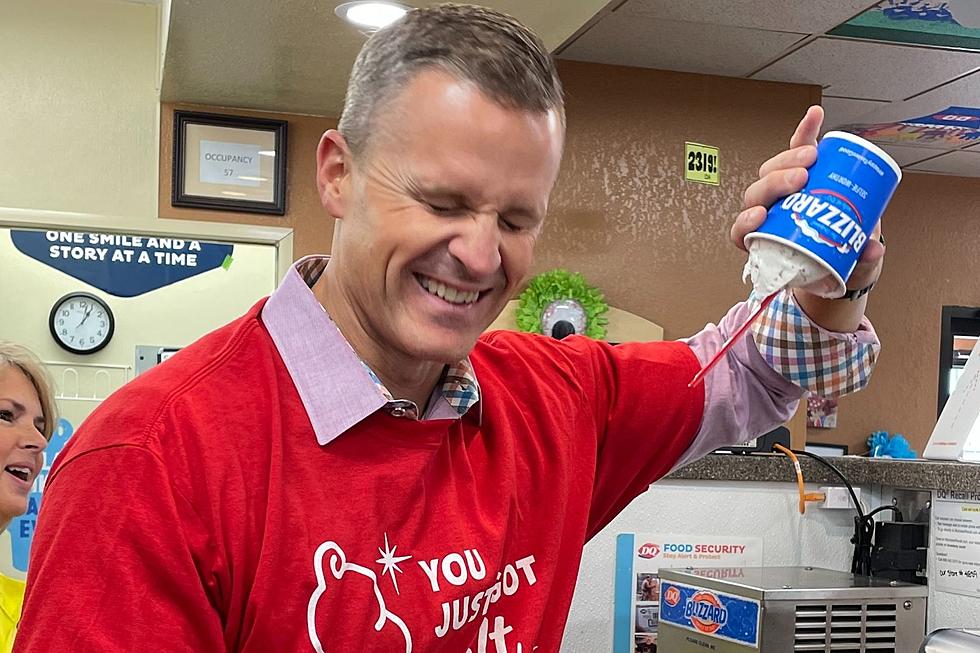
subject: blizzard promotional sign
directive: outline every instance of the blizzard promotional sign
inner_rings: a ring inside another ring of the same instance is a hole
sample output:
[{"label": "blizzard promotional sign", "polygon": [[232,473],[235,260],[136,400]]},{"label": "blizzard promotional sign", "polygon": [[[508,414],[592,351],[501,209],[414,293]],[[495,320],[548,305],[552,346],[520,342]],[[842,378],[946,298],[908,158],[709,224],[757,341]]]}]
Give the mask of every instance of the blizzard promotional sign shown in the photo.
[{"label": "blizzard promotional sign", "polygon": [[676,583],[661,581],[660,623],[673,625],[700,634],[737,643],[755,648],[759,646],[760,602],[752,600]]},{"label": "blizzard promotional sign", "polygon": [[134,297],[217,268],[230,266],[234,246],[179,238],[63,231],[46,231],[12,230],[10,234],[14,246],[25,255],[112,295],[120,297]]}]

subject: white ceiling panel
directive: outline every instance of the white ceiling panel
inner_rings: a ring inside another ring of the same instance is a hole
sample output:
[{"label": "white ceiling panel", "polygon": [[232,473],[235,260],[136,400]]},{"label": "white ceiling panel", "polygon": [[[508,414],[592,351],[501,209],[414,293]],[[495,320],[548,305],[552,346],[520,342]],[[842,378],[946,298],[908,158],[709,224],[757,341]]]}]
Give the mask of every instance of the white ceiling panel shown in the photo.
[{"label": "white ceiling panel", "polygon": [[875,4],[878,0],[783,0],[777,4],[770,0],[675,0],[628,0],[617,12],[654,18],[667,21],[682,21],[787,32],[806,33],[822,33],[846,21]]},{"label": "white ceiling panel", "polygon": [[953,106],[980,107],[980,69],[978,71],[906,101],[884,105],[870,114],[874,119],[868,122],[893,122],[930,115]]},{"label": "white ceiling panel", "polygon": [[825,111],[824,131],[837,128],[844,125],[859,123],[863,116],[887,106],[888,102],[833,97],[824,95],[821,103]]},{"label": "white ceiling panel", "polygon": [[910,171],[928,172],[971,177],[980,177],[980,152],[964,150],[945,154],[941,156],[909,167]]},{"label": "white ceiling panel", "polygon": [[659,20],[616,11],[604,17],[562,52],[562,58],[608,64],[732,76],[745,76],[776,56],[801,39],[804,35],[733,27],[724,27],[687,22]]},{"label": "white ceiling panel", "polygon": [[932,49],[832,38],[819,38],[757,73],[753,78],[766,80],[818,84],[824,87],[825,93],[836,96],[882,100],[901,100],[960,76],[980,66],[980,53]]},{"label": "white ceiling panel", "polygon": [[902,145],[879,144],[902,168],[907,167],[942,154],[942,152],[932,149]]}]

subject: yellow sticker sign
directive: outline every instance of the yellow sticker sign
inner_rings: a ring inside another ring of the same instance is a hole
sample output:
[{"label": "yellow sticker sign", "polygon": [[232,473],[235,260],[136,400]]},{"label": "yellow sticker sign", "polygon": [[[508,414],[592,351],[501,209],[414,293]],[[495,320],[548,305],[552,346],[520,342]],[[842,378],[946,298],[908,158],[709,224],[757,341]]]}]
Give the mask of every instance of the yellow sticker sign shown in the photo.
[{"label": "yellow sticker sign", "polygon": [[685,142],[685,180],[715,185],[719,185],[720,181],[719,162],[719,152],[718,148],[691,142]]}]

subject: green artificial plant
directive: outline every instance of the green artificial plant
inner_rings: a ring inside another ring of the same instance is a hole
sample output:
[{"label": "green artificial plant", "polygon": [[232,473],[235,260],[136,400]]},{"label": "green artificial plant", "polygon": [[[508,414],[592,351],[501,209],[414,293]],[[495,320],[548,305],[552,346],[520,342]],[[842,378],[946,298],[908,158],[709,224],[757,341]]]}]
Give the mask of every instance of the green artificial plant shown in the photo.
[{"label": "green artificial plant", "polygon": [[542,333],[542,315],[552,302],[569,299],[579,302],[586,314],[586,330],[584,335],[594,339],[603,339],[606,334],[607,320],[605,316],[609,308],[600,290],[589,285],[580,273],[572,273],[563,269],[555,269],[540,274],[531,279],[527,287],[520,295],[516,318],[517,326],[521,331],[533,333]]}]

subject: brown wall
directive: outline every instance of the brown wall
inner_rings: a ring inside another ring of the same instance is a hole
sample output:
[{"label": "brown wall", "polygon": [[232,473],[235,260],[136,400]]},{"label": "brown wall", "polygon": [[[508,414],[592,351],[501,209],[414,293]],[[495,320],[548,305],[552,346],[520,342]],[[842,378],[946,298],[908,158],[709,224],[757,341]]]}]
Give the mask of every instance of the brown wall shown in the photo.
[{"label": "brown wall", "polygon": [[[294,229],[294,256],[298,258],[306,254],[330,252],[334,220],[326,216],[320,204],[315,185],[315,152],[322,132],[337,126],[334,118],[289,114],[264,113],[217,107],[162,103],[161,111],[159,217],[169,218],[252,224],[290,228]],[[171,173],[173,144],[173,113],[175,109],[203,111],[213,113],[254,116],[288,121],[287,176],[286,215],[280,216],[172,207],[171,202],[172,182]]]},{"label": "brown wall", "polygon": [[[809,104],[819,101],[819,87],[814,87],[562,61],[559,69],[566,89],[568,133],[565,157],[544,234],[537,250],[537,270],[563,266],[579,272],[604,291],[611,304],[663,325],[667,340],[687,336],[721,317],[732,304],[747,296],[749,288],[740,282],[744,255],[731,244],[728,236],[732,221],[740,209],[742,192],[757,176],[761,163],[787,146],[790,135]],[[683,180],[685,140],[720,147],[721,184],[717,187]]]},{"label": "brown wall", "polygon": [[[568,145],[547,226],[537,253],[537,270],[563,266],[583,273],[590,282],[604,290],[610,303],[663,325],[666,339],[686,336],[719,317],[749,289],[739,282],[744,256],[728,242],[728,229],[740,206],[742,190],[756,178],[759,164],[783,147],[807,105],[820,100],[818,88],[568,62],[560,63],[567,94]],[[837,429],[810,429],[809,439],[848,444],[853,452],[864,452],[866,436],[877,429],[904,433],[921,454],[936,419],[941,305],[980,306],[980,262],[975,254],[980,241],[980,180],[908,173],[891,204],[883,225],[888,244],[885,274],[871,296],[868,312],[884,345],[872,384],[863,392],[841,400]],[[719,188],[683,181],[683,151],[685,139],[720,147],[722,178]]]},{"label": "brown wall", "polygon": [[885,266],[881,280],[870,295],[868,313],[884,346],[876,371],[868,390],[841,401],[838,429],[824,432],[811,429],[810,438],[847,443],[861,448],[868,433],[878,430],[903,433],[920,455],[935,425],[937,414],[941,306],[946,305],[980,306],[980,259],[977,255],[980,242],[980,179],[911,173],[905,176],[884,217],[882,225],[887,242]]}]

